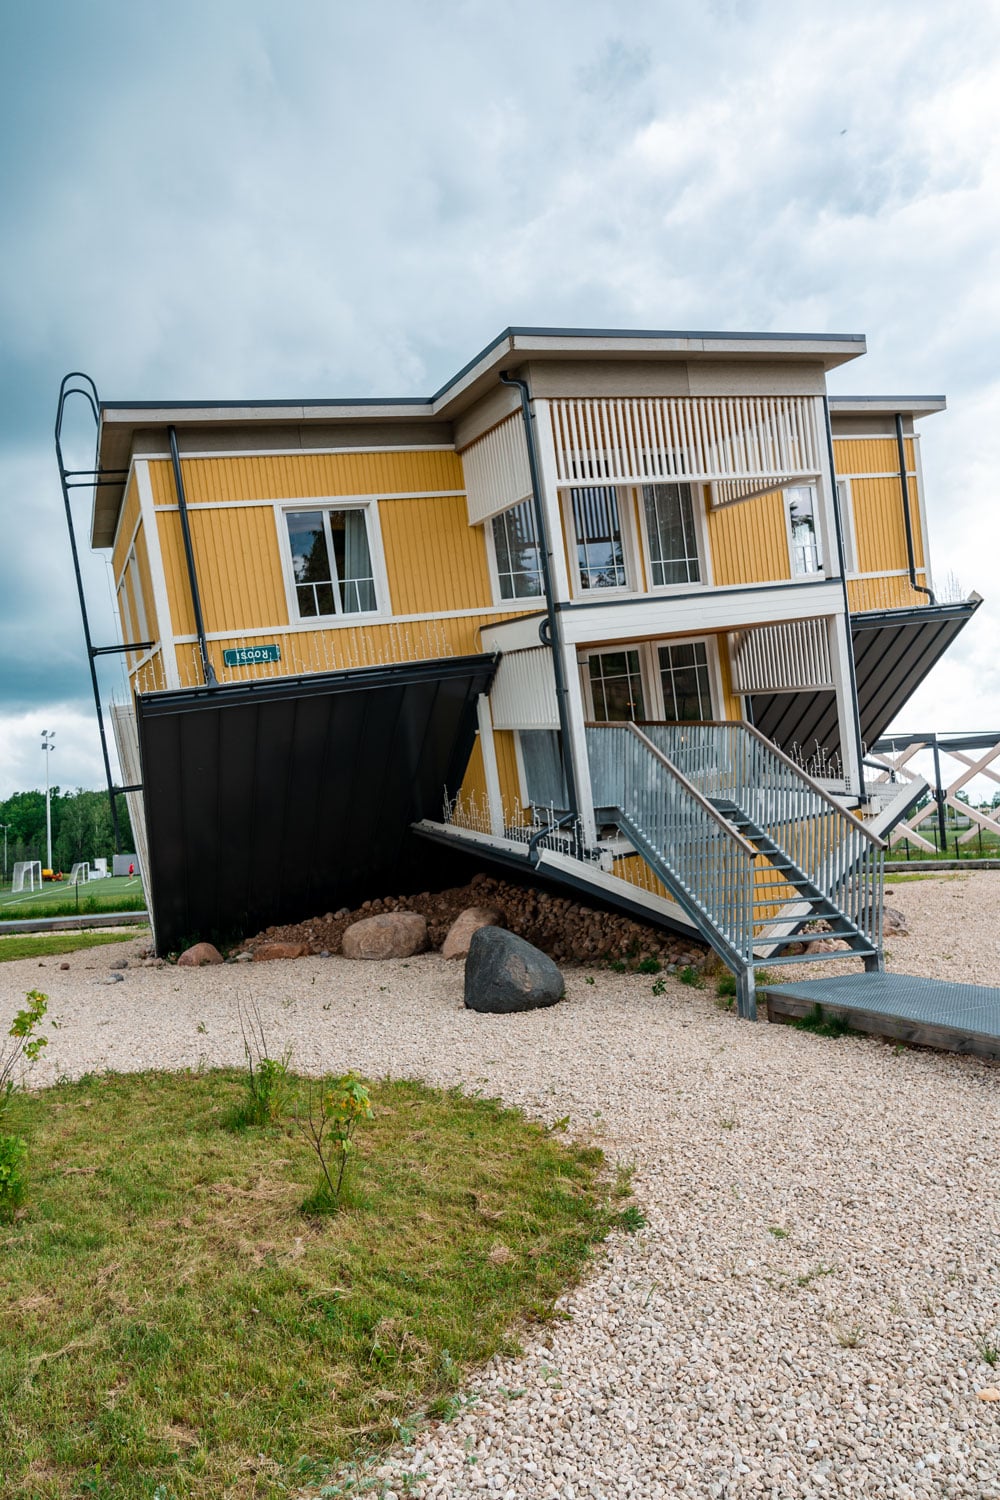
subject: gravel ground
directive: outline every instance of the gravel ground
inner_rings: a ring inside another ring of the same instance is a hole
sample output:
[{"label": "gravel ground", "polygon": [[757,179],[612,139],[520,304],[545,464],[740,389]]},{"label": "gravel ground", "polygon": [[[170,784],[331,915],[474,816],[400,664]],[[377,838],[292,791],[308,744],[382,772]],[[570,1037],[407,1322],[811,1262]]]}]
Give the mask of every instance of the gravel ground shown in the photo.
[{"label": "gravel ground", "polygon": [[[630,1163],[647,1226],[634,1236],[615,1235],[590,1277],[561,1304],[565,1317],[526,1338],[523,1356],[495,1361],[468,1381],[460,1412],[451,1422],[425,1425],[377,1471],[385,1496],[624,1497],[961,1497],[1000,1498],[1000,1404],[979,1396],[1000,1383],[1000,1315],[1000,1202],[997,1159],[1000,1068],[856,1037],[831,1041],[783,1027],[740,1023],[703,992],[670,981],[656,997],[649,977],[571,970],[564,1004],[525,1016],[480,1017],[461,1008],[462,967],[433,956],[376,965],[331,958],[186,971],[137,967],[138,942],[59,959],[5,964],[0,972],[0,1014],[13,1013],[28,987],[45,989],[58,1022],[38,1081],[104,1068],[180,1067],[241,1061],[235,995],[253,992],[275,1046],[291,1045],[298,1067],[412,1075],[484,1091],[599,1139],[610,1156]],[[895,885],[889,899],[909,920],[911,936],[891,939],[891,968],[994,983],[1000,971],[1000,873]],[[123,982],[111,982],[109,964],[130,958]]]}]

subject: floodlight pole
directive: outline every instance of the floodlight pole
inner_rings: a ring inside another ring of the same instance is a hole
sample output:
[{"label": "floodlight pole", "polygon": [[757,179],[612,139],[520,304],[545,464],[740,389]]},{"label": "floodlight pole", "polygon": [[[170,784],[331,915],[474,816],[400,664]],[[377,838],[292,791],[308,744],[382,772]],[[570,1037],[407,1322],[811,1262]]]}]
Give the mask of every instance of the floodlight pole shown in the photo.
[{"label": "floodlight pole", "polygon": [[54,732],[42,731],[42,740],[41,749],[45,755],[46,771],[46,820],[47,842],[47,869],[53,871],[52,856],[51,815],[50,792],[49,756],[54,749]]},{"label": "floodlight pole", "polygon": [[8,865],[7,856],[7,832],[10,824],[2,824],[4,832],[4,858],[3,865],[4,873],[3,877],[5,883],[7,878],[7,869]]}]

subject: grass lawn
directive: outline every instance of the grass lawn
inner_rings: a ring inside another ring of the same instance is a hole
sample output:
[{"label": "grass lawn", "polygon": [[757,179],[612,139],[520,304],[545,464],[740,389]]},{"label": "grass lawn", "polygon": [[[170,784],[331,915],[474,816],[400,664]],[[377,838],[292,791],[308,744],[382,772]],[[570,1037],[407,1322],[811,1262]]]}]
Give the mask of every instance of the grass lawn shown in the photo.
[{"label": "grass lawn", "polygon": [[60,955],[113,943],[121,942],[148,935],[148,927],[136,926],[123,931],[112,931],[102,930],[78,932],[16,934],[0,937],[0,963],[26,958]]},{"label": "grass lawn", "polygon": [[0,1494],[6,1497],[262,1498],[325,1482],[339,1464],[378,1452],[419,1412],[450,1415],[465,1368],[515,1344],[519,1321],[543,1318],[613,1224],[635,1222],[601,1179],[602,1153],[561,1140],[495,1102],[400,1081],[371,1085],[375,1119],[360,1128],[342,1207],[337,1214],[308,1218],[300,1206],[319,1181],[318,1167],[295,1124],[237,1129],[231,1124],[245,1089],[245,1074],[221,1070],[204,1074],[101,1075],[12,1098],[7,1127],[29,1140],[29,1192],[13,1223],[0,1224],[0,1327]]},{"label": "grass lawn", "polygon": [[132,877],[122,876],[70,887],[66,882],[44,882],[41,888],[31,891],[12,892],[10,885],[0,886],[0,920],[83,914],[91,915],[109,911],[145,910],[146,903],[141,881],[138,876]]}]

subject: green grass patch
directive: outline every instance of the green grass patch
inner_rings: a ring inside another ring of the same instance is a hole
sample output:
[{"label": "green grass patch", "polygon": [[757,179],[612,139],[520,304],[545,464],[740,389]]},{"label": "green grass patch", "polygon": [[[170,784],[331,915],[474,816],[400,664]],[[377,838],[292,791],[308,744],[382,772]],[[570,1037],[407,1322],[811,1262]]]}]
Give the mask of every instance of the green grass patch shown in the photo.
[{"label": "green grass patch", "polygon": [[0,963],[19,959],[59,955],[109,944],[130,941],[137,937],[148,936],[149,929],[145,927],[136,927],[122,932],[112,931],[18,934],[0,937]]},{"label": "green grass patch", "polygon": [[[359,1130],[339,1212],[310,1218],[301,1207],[318,1183],[317,1163],[293,1122],[263,1129],[225,1129],[246,1090],[245,1073],[102,1075],[12,1099],[6,1129],[29,1141],[27,1197],[14,1222],[0,1228],[4,1275],[0,1290],[0,1494],[42,1500],[75,1496],[265,1498],[379,1450],[418,1412],[446,1411],[468,1366],[515,1347],[517,1324],[544,1317],[611,1227],[639,1228],[638,1211],[620,1211],[628,1183],[605,1184],[601,1151],[561,1140],[499,1103],[402,1081],[370,1084],[376,1117]],[[306,1084],[292,1075],[288,1082],[301,1101]]]},{"label": "green grass patch", "polygon": [[802,1017],[792,1020],[791,1025],[795,1028],[828,1038],[840,1038],[854,1034],[848,1022],[842,1018],[827,1015],[818,1003],[808,1014]]},{"label": "green grass patch", "polygon": [[64,882],[46,882],[36,891],[13,892],[8,886],[0,890],[0,920],[98,914],[114,911],[129,911],[146,910],[146,900],[139,877],[114,877],[73,887]]}]

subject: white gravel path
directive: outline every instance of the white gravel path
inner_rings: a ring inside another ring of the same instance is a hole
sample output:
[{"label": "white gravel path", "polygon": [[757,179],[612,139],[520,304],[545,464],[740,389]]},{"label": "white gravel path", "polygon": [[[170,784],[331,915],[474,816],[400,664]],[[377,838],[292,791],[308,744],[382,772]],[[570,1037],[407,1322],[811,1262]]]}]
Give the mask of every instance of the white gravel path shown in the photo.
[{"label": "white gravel path", "polygon": [[[826,1040],[783,1027],[739,1023],[712,998],[671,980],[658,998],[648,977],[571,971],[565,1003],[524,1017],[482,1017],[461,1008],[462,967],[433,956],[381,965],[319,959],[185,971],[136,967],[137,942],[59,958],[0,967],[0,1018],[12,1013],[32,985],[45,989],[57,1021],[39,1081],[101,1068],[185,1067],[242,1060],[234,996],[253,992],[275,1046],[291,1045],[298,1067],[412,1075],[484,1090],[551,1120],[568,1114],[577,1133],[596,1134],[611,1157],[635,1164],[635,1188],[649,1225],[634,1237],[616,1235],[586,1283],[564,1300],[565,1318],[527,1339],[522,1357],[495,1361],[468,1382],[466,1404],[452,1422],[426,1425],[378,1471],[383,1495],[579,1497],[884,1497],[1000,1497],[1000,1404],[978,1398],[1000,1378],[983,1354],[1000,1350],[1000,1067],[863,1039]],[[910,921],[911,937],[890,939],[891,968],[991,983],[1000,975],[1000,873],[899,885],[888,898]],[[109,963],[131,959],[122,983],[109,983]]]}]

